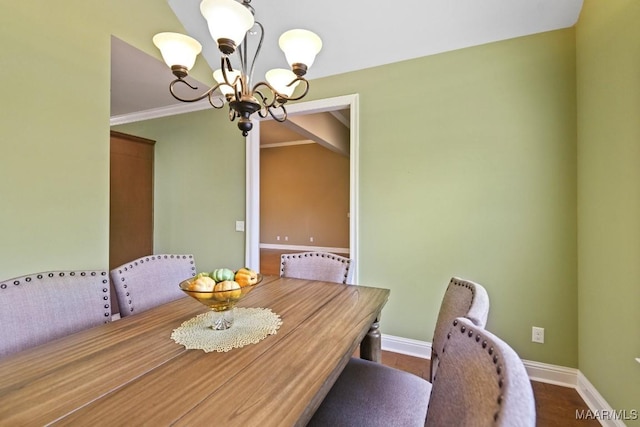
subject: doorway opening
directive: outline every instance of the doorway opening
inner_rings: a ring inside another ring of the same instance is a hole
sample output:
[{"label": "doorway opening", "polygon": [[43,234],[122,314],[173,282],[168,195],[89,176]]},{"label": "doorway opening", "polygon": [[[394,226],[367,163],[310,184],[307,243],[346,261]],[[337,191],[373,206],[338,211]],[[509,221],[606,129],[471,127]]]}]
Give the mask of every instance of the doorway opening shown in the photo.
[{"label": "doorway opening", "polygon": [[[354,282],[357,282],[358,272],[358,160],[359,133],[358,95],[354,94],[338,97],[295,104],[287,107],[288,114],[293,121],[306,115],[329,112],[347,111],[348,129],[348,147],[342,147],[349,159],[349,172],[348,243],[349,257],[355,261]],[[246,140],[246,165],[247,175],[246,184],[247,188],[246,195],[246,225],[245,261],[246,265],[259,270],[260,266],[260,122],[255,120],[253,129]],[[333,151],[339,152],[339,147],[329,147]]]}]

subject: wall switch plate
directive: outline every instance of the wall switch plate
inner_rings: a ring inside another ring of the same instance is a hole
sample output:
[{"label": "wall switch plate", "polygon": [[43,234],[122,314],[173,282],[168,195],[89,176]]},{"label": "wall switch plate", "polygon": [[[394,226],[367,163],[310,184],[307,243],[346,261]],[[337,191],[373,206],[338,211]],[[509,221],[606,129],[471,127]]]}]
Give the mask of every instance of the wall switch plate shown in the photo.
[{"label": "wall switch plate", "polygon": [[241,232],[245,231],[245,222],[243,221],[236,221],[235,226],[235,230]]},{"label": "wall switch plate", "polygon": [[540,343],[544,343],[544,328],[536,327],[532,327],[532,342]]}]

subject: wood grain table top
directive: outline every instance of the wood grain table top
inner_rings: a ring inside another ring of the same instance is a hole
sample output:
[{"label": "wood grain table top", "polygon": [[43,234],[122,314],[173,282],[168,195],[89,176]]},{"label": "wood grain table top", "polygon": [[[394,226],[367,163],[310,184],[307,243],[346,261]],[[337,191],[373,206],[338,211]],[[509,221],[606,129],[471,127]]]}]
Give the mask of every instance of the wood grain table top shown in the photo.
[{"label": "wood grain table top", "polygon": [[80,332],[16,354],[0,360],[0,425],[155,425],[272,426],[305,425],[313,414],[382,309],[390,293],[385,289],[288,278],[267,277],[237,306],[269,308],[281,317],[283,323],[277,333],[257,343],[223,353],[186,350],[171,339],[171,333],[185,321],[209,309],[193,299],[186,297],[132,316]]}]

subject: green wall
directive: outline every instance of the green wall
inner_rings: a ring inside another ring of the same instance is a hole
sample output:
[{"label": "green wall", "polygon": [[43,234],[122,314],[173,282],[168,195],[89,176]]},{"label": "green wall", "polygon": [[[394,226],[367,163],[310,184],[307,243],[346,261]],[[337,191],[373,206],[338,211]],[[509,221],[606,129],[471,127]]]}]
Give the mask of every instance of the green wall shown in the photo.
[{"label": "green wall", "polygon": [[193,253],[199,271],[210,270],[220,267],[238,268],[244,265],[244,233],[235,231],[235,220],[245,220],[245,142],[236,126],[229,123],[227,112],[209,109],[203,111],[114,127],[115,130],[155,140],[154,245],[155,252]]},{"label": "green wall", "polygon": [[[577,29],[578,159],[579,294],[579,365],[582,372],[616,410],[640,410],[640,365],[634,359],[640,356],[640,287],[638,283],[640,272],[640,27],[640,2],[633,0],[586,0]],[[628,425],[640,426],[640,421],[628,421]]]},{"label": "green wall", "polygon": [[155,55],[150,35],[161,30],[183,31],[166,2],[153,0],[94,2],[75,0],[56,2],[38,0],[26,2],[0,2],[0,38],[1,42],[0,97],[3,101],[0,114],[0,128],[2,132],[0,163],[0,223],[2,239],[0,246],[0,277],[4,279],[40,271],[59,269],[108,269],[110,54],[110,39],[113,34]]},{"label": "green wall", "polygon": [[[388,334],[430,341],[441,299],[450,276],[455,275],[481,282],[489,291],[492,306],[488,326],[512,344],[523,358],[577,368],[576,229],[575,41],[573,28],[437,55],[314,81],[310,93],[317,98],[358,92],[360,96],[360,282],[392,288],[391,297],[383,315],[382,330]],[[531,343],[531,326],[545,327],[545,345]]]}]

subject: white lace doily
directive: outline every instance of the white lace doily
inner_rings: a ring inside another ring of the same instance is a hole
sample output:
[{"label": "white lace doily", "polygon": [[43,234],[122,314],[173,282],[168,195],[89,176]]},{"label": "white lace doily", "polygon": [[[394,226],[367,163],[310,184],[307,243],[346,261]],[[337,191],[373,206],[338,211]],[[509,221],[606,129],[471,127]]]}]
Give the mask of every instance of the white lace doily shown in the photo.
[{"label": "white lace doily", "polygon": [[226,352],[234,348],[240,348],[249,344],[257,343],[268,336],[276,334],[282,323],[280,316],[265,308],[235,308],[233,326],[225,330],[213,330],[209,327],[213,313],[210,311],[199,315],[182,323],[183,324],[172,332],[171,337],[175,342],[182,345],[187,349],[200,349],[206,352]]}]

